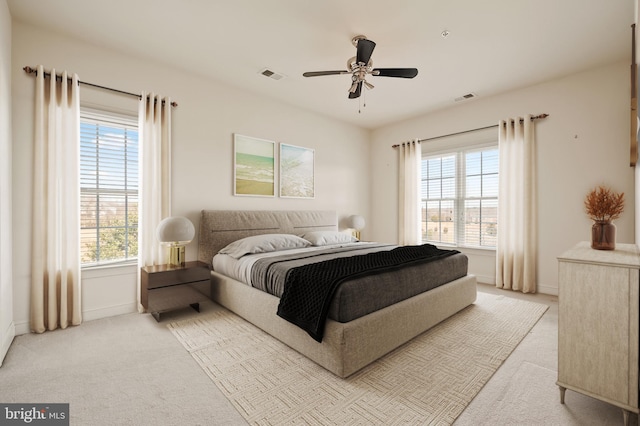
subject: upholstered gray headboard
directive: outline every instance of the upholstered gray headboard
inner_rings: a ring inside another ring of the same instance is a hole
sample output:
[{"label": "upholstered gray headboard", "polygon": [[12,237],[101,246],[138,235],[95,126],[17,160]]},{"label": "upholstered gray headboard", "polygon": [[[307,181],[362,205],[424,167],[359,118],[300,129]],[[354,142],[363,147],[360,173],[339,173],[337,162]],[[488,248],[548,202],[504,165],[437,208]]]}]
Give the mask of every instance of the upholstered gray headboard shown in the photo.
[{"label": "upholstered gray headboard", "polygon": [[338,231],[337,215],[335,211],[253,211],[231,210],[202,210],[199,228],[198,260],[211,265],[213,256],[221,249],[230,243],[241,238],[261,234],[282,233],[298,235],[309,231]]}]

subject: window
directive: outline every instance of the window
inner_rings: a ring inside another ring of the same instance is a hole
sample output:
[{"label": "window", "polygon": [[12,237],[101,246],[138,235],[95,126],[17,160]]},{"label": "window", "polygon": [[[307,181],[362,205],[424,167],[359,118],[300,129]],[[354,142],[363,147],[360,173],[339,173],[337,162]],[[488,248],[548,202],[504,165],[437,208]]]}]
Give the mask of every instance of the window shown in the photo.
[{"label": "window", "polygon": [[423,153],[421,169],[422,242],[469,247],[496,248],[498,195],[498,146],[486,147],[469,149],[462,148],[455,151],[437,154]]},{"label": "window", "polygon": [[101,265],[110,263],[130,261],[137,258],[138,245],[137,241],[138,219],[138,139],[137,118],[128,116],[82,109],[80,120],[80,188],[81,210],[81,261],[83,266]]}]

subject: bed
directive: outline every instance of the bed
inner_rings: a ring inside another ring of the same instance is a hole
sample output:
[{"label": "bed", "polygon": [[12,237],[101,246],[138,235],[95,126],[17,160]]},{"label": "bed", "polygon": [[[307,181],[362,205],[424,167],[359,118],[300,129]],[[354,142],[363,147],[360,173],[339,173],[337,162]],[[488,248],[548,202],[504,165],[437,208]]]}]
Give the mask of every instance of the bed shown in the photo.
[{"label": "bed", "polygon": [[[381,297],[371,297],[369,302],[358,304],[365,307],[363,313],[347,309],[340,309],[340,300],[349,300],[349,291],[337,291],[336,299],[329,310],[329,316],[323,324],[321,340],[311,338],[308,332],[277,315],[281,298],[241,282],[238,278],[225,275],[212,268],[210,294],[211,299],[240,316],[338,376],[347,377],[384,355],[474,302],[476,298],[476,280],[474,276],[466,273],[466,257],[460,253],[442,259],[445,263],[439,267],[443,274],[455,264],[464,264],[464,273],[460,276],[434,288],[383,306],[375,306]],[[198,260],[213,266],[214,255],[230,244],[244,238],[267,234],[285,234],[296,235],[329,233],[338,231],[337,213],[333,211],[259,211],[203,210],[200,219],[198,251]],[[417,265],[410,270],[402,272],[398,282],[413,281],[425,281],[421,277],[429,276]],[[342,283],[339,289],[361,286],[366,277]]]}]

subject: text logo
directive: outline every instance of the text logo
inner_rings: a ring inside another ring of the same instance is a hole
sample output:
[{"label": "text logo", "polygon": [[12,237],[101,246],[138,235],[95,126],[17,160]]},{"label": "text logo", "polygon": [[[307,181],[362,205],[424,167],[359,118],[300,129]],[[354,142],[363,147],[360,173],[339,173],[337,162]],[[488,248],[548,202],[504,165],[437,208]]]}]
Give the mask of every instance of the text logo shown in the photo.
[{"label": "text logo", "polygon": [[29,403],[21,404],[14,403],[10,404],[4,404],[0,403],[0,426],[9,425],[67,426],[69,425],[69,403],[33,404]]}]

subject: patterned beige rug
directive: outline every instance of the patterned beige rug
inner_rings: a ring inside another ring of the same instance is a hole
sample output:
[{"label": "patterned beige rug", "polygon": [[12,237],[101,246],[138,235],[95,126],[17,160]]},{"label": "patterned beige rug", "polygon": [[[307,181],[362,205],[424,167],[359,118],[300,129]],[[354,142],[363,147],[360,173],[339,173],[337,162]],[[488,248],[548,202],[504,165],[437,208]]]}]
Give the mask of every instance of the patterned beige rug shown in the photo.
[{"label": "patterned beige rug", "polygon": [[346,379],[339,378],[229,311],[220,308],[208,313],[168,324],[169,328],[214,382],[250,424],[262,425],[395,424],[451,424],[460,414],[549,307],[541,304],[478,292],[477,302]]}]

